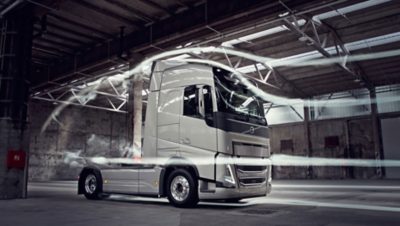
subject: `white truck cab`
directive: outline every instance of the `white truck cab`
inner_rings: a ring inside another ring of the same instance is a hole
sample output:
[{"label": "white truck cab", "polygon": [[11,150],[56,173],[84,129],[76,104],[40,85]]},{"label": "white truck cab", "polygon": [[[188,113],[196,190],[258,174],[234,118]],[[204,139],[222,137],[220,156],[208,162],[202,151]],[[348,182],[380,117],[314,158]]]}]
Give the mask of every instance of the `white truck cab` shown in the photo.
[{"label": "white truck cab", "polygon": [[230,72],[207,65],[168,61],[158,61],[153,64],[146,112],[142,152],[142,161],[138,162],[121,159],[109,159],[102,164],[90,164],[81,171],[77,193],[83,194],[89,199],[99,199],[105,195],[114,193],[161,197],[167,197],[172,204],[178,207],[187,207],[196,205],[199,200],[222,200],[237,201],[244,198],[263,196],[270,192],[271,173],[269,144],[267,123],[264,115],[263,101],[232,77]]}]

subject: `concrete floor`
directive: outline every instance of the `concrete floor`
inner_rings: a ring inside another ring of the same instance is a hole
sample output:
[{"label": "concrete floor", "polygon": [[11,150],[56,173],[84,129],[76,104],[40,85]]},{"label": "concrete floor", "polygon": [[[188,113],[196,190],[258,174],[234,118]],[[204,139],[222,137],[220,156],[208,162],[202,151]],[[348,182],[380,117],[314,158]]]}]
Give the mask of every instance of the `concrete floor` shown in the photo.
[{"label": "concrete floor", "polygon": [[277,225],[281,226],[288,225],[340,225],[363,226],[368,225],[393,226],[400,225],[400,181],[273,181],[273,193],[269,197],[248,199],[236,204],[212,203],[200,203],[198,207],[193,209],[180,209],[170,206],[166,199],[154,199],[115,195],[106,200],[100,201],[90,201],[81,196],[76,196],[76,182],[29,183],[29,198],[24,200],[0,200],[0,226],[17,225],[50,225],[54,226],[71,225],[94,225],[98,226],[107,225],[188,225],[192,226],[201,225],[227,225],[231,226],[236,225]]}]

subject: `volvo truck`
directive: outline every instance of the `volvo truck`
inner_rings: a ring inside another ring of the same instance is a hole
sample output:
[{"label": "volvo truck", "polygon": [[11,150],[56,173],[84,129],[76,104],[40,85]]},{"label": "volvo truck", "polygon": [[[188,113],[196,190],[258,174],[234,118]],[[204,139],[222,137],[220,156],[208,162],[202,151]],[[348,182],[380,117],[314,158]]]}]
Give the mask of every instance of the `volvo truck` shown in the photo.
[{"label": "volvo truck", "polygon": [[99,199],[111,194],[127,194],[140,196],[167,197],[171,204],[178,207],[191,207],[202,201],[213,200],[238,201],[244,198],[265,196],[271,191],[271,167],[269,163],[270,151],[267,124],[263,107],[264,101],[236,79],[231,72],[208,65],[173,61],[158,61],[153,64],[152,69],[145,118],[141,161],[129,159],[107,159],[101,163],[94,163],[84,167],[79,176],[78,194],[83,194],[88,199]]}]

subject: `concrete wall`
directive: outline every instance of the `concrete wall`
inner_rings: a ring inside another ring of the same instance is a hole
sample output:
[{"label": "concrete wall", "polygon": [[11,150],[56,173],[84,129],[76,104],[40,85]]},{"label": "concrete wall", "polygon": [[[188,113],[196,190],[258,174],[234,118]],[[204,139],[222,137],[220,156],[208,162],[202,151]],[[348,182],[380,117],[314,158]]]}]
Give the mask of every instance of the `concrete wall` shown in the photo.
[{"label": "concrete wall", "polygon": [[[270,142],[271,150],[272,154],[282,154],[294,156],[308,156],[308,151],[307,147],[304,127],[302,123],[296,124],[273,126],[270,127]],[[307,178],[307,171],[308,167],[282,166],[275,166],[273,169],[273,178],[281,178],[302,179]],[[293,148],[281,148],[281,140],[293,140]]]},{"label": "concrete wall", "polygon": [[[30,111],[30,161],[29,176],[30,180],[75,179],[84,163],[84,157],[122,157],[130,148],[128,132],[129,128],[129,119],[126,114],[115,113],[78,107],[67,107],[57,119],[60,123],[52,121],[44,132],[40,133],[41,128],[56,105],[43,102],[31,102],[29,107]],[[312,121],[309,126],[310,132],[311,150],[308,147],[304,122],[270,126],[271,150],[274,154],[281,154],[299,156],[308,156],[334,158],[375,159],[371,121],[368,117],[355,119],[337,119]],[[275,166],[273,170],[273,178],[302,179],[310,178],[329,179],[358,178],[377,178],[376,169],[372,168],[348,167],[322,167]],[[334,147],[325,147],[325,137],[338,136],[338,145]],[[281,148],[281,140],[292,140],[292,148]]]},{"label": "concrete wall", "polygon": [[[312,156],[316,157],[333,158],[345,158],[345,154],[347,145],[346,129],[346,121],[340,120],[331,120],[329,121],[323,121],[317,122],[310,124],[310,136],[312,147]],[[346,177],[346,171],[345,167],[327,167],[323,166],[321,167],[313,167],[312,174],[313,172],[313,178],[341,179]],[[332,137],[337,136],[340,144],[336,147],[325,147],[325,137]]]},{"label": "concrete wall", "polygon": [[[372,123],[370,119],[362,119],[358,120],[348,120],[349,136],[349,158],[362,159],[374,159],[375,157],[373,137],[372,128]],[[377,178],[376,168],[353,167],[349,167],[349,173],[350,177],[359,178]]]},{"label": "concrete wall", "polygon": [[127,129],[128,119],[126,114],[117,113],[99,110],[72,106],[65,108],[57,119],[58,123],[53,119],[45,131],[41,133],[42,126],[56,106],[50,103],[44,102],[31,102],[29,105],[30,127],[31,134],[30,143],[29,180],[36,180],[69,179],[76,179],[81,168],[85,163],[84,157],[118,157],[123,156],[130,148]]},{"label": "concrete wall", "polygon": [[[275,154],[283,154],[297,156],[308,156],[328,158],[372,159],[375,158],[371,119],[366,118],[358,119],[335,119],[329,120],[313,121],[309,123],[311,149],[307,149],[306,129],[304,123],[296,123],[281,125],[270,126],[271,132],[271,151]],[[354,178],[358,179],[377,178],[376,169],[372,167],[343,167],[339,166],[331,167],[320,166],[312,167],[299,167],[275,166],[273,170],[273,177],[276,179],[291,179],[295,178],[300,179],[312,178],[325,179],[337,179]],[[326,137],[337,137],[338,141],[338,145],[333,147],[326,146],[325,141]],[[285,149],[281,147],[282,140],[292,140],[293,144],[293,149]]]},{"label": "concrete wall", "polygon": [[9,150],[29,152],[28,137],[27,130],[20,130],[21,125],[13,123],[11,120],[5,119],[0,119],[0,186],[0,199],[20,198],[24,198],[26,195],[26,185],[25,181],[26,171],[27,166],[23,169],[15,168],[10,168],[7,164],[7,154]]}]

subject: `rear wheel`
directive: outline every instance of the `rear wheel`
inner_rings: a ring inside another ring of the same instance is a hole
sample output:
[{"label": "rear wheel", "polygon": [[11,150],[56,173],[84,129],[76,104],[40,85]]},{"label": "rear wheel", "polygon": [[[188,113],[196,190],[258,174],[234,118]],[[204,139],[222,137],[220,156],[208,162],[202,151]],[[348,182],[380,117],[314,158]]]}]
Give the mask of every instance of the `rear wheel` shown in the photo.
[{"label": "rear wheel", "polygon": [[100,177],[93,173],[89,173],[85,176],[84,181],[84,189],[83,189],[85,197],[88,199],[93,200],[101,199],[102,198],[101,189],[100,191],[101,183]]},{"label": "rear wheel", "polygon": [[167,195],[169,200],[174,206],[179,207],[191,207],[195,206],[198,202],[198,196],[197,185],[196,181],[190,173],[183,169],[177,169],[170,174],[168,178],[167,191]]}]

